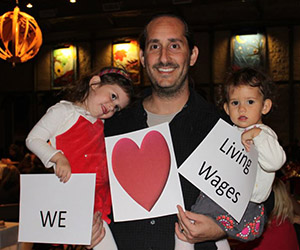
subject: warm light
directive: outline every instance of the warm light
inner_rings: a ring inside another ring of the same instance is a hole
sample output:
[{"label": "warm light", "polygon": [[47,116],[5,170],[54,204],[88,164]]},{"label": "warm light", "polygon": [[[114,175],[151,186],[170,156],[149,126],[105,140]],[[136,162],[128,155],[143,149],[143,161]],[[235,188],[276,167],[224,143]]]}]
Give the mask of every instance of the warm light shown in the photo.
[{"label": "warm light", "polygon": [[76,0],[70,0],[70,3],[76,3]]},{"label": "warm light", "polygon": [[63,47],[54,49],[52,53],[52,74],[53,86],[54,88],[59,87],[61,87],[69,83],[74,81],[76,78],[76,47],[72,45],[64,45]]},{"label": "warm light", "polygon": [[29,15],[24,12],[20,12],[19,8],[15,6],[14,11],[6,13],[0,17],[0,58],[12,62],[13,64],[25,62],[33,57],[37,54],[42,43],[42,34],[40,29],[37,23],[33,17]]},{"label": "warm light", "polygon": [[117,51],[123,50],[127,52],[127,50],[128,52],[131,46],[131,44],[129,43],[122,43],[120,44],[116,44],[114,45],[114,49]]},{"label": "warm light", "polygon": [[28,8],[32,8],[33,6],[30,2],[25,6]]},{"label": "warm light", "polygon": [[138,44],[136,40],[132,40],[127,42],[125,41],[118,43],[114,43],[113,46],[113,65],[117,67],[125,68],[128,72],[135,83],[139,83],[140,79],[140,75],[139,72],[140,68],[139,55],[139,49]]},{"label": "warm light", "polygon": [[71,46],[67,48],[63,48],[59,49],[61,54],[62,54],[62,56],[66,58],[73,57],[73,46]]}]

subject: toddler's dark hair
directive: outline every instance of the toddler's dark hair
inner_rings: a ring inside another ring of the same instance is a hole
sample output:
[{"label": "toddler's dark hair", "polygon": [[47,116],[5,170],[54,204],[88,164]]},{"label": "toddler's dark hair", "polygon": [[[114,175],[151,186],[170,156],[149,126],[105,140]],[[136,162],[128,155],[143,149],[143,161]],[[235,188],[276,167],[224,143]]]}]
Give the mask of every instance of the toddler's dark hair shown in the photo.
[{"label": "toddler's dark hair", "polygon": [[93,76],[98,75],[100,76],[101,82],[95,84],[103,85],[110,84],[116,84],[120,86],[125,92],[131,100],[133,96],[133,84],[127,71],[121,68],[115,67],[105,67],[100,70],[85,76],[78,80],[66,86],[63,90],[64,99],[73,102],[82,102],[88,97],[90,89],[89,83]]},{"label": "toddler's dark hair", "polygon": [[256,69],[250,67],[246,67],[230,72],[228,75],[224,83],[220,85],[218,91],[216,101],[217,106],[222,109],[224,104],[229,101],[229,93],[230,87],[238,87],[243,85],[248,86],[254,87],[258,87],[260,92],[263,96],[263,100],[270,99],[272,102],[272,108],[275,104],[276,94],[276,87],[274,83],[270,77],[266,74]]}]

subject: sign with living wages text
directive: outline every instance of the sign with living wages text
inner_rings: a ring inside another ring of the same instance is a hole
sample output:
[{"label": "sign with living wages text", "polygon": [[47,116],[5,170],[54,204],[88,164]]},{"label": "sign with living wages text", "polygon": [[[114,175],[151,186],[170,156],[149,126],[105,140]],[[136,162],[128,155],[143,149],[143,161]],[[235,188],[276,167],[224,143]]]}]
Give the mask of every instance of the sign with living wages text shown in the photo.
[{"label": "sign with living wages text", "polygon": [[89,245],[91,240],[92,225],[94,205],[95,183],[95,174],[73,174],[67,183],[63,183],[53,174],[27,174],[21,176],[20,214],[19,227],[19,242],[53,243],[62,244],[68,244]]},{"label": "sign with living wages text", "polygon": [[239,222],[244,213],[251,196],[255,181],[258,155],[256,149],[252,145],[250,152],[247,152],[241,142],[241,132],[235,127],[233,127],[221,119],[220,119],[202,142],[180,167],[178,172],[181,174],[235,218]]}]

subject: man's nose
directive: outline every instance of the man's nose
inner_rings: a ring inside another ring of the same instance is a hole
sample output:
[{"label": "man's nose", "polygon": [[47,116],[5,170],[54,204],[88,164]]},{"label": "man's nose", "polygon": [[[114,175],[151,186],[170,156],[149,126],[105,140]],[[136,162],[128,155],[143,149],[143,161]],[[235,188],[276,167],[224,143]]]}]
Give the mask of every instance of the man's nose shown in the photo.
[{"label": "man's nose", "polygon": [[160,61],[165,64],[166,63],[168,62],[168,57],[169,57],[167,48],[162,48],[160,55]]}]

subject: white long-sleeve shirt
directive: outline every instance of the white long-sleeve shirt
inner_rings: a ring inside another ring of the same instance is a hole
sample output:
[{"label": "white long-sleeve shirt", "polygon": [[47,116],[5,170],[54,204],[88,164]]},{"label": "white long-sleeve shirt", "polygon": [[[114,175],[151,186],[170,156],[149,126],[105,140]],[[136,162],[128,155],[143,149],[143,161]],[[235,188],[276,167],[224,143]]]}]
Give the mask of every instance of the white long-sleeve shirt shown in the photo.
[{"label": "white long-sleeve shirt", "polygon": [[[261,203],[265,201],[268,197],[271,191],[273,182],[275,177],[275,172],[282,167],[286,160],[286,155],[283,149],[279,143],[276,133],[272,129],[266,125],[262,124],[256,124],[246,129],[254,127],[258,127],[262,130],[257,137],[253,138],[254,145],[258,153],[258,164],[255,183],[253,192],[250,201],[257,203]],[[244,131],[245,129],[239,128],[239,130]]]},{"label": "white long-sleeve shirt", "polygon": [[[56,149],[56,136],[62,134],[71,128],[81,115],[82,116],[93,124],[98,120],[93,117],[84,109],[68,101],[61,101],[48,109],[46,113],[39,121],[30,132],[26,139],[26,145],[32,152],[36,154],[47,168],[54,166],[55,164],[49,160],[57,153],[62,151]],[[48,139],[52,145],[47,144]]]}]

